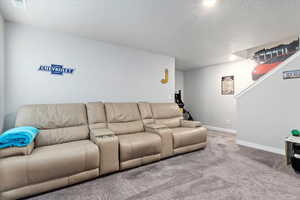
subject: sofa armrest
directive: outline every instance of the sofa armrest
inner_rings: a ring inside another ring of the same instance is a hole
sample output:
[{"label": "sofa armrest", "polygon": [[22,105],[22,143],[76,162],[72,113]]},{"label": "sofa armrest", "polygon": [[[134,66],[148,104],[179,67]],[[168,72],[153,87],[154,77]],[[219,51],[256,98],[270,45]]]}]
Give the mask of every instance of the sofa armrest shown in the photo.
[{"label": "sofa armrest", "polygon": [[99,149],[100,165],[100,175],[102,175],[114,172],[119,170],[119,141],[117,136],[109,129],[92,129],[90,133],[90,135],[91,141],[97,145]]},{"label": "sofa armrest", "polygon": [[93,137],[96,138],[110,136],[116,135],[114,133],[114,132],[109,129],[105,128],[97,128],[95,129],[91,129],[90,134],[92,140]]},{"label": "sofa armrest", "polygon": [[32,143],[27,146],[23,147],[12,147],[1,149],[0,150],[0,158],[11,157],[11,156],[15,156],[30,155],[32,152],[34,148],[34,140]]},{"label": "sofa armrest", "polygon": [[156,130],[160,129],[169,128],[167,126],[162,124],[153,123],[151,124],[145,124],[145,128]]},{"label": "sofa armrest", "polygon": [[192,128],[201,127],[202,126],[201,122],[197,121],[182,120],[181,121],[181,126],[184,127]]},{"label": "sofa armrest", "polygon": [[162,143],[162,147],[161,158],[164,158],[169,157],[173,155],[173,139],[172,130],[167,127],[167,126],[160,124],[146,124],[145,127],[145,131],[148,132],[159,135],[161,137]]}]

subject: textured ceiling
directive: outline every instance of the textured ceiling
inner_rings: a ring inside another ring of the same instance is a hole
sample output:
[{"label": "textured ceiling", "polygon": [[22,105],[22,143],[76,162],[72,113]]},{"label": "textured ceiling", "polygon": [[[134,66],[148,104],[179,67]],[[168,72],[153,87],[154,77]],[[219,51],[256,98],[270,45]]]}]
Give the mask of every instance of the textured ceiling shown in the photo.
[{"label": "textured ceiling", "polygon": [[186,69],[206,66],[229,61],[231,53],[273,41],[279,40],[300,33],[300,0],[220,0],[212,7],[205,7],[202,0],[27,0],[27,9],[13,7],[12,0],[0,0],[0,11],[8,21],[36,26],[59,31],[67,32],[90,38],[142,49],[176,57],[176,68]]}]

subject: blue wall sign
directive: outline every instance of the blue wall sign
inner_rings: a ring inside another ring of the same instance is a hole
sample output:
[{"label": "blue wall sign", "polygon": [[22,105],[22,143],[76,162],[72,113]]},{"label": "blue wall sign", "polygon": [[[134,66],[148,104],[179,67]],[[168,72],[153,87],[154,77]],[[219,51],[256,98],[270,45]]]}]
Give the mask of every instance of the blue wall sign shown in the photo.
[{"label": "blue wall sign", "polygon": [[283,74],[283,79],[291,79],[300,78],[300,70],[292,70],[290,71],[284,71]]},{"label": "blue wall sign", "polygon": [[65,73],[70,74],[74,74],[72,73],[76,70],[72,68],[66,68],[62,66],[64,65],[61,65],[51,64],[51,66],[41,65],[38,70],[41,71],[51,72],[51,74],[56,75],[63,75]]}]

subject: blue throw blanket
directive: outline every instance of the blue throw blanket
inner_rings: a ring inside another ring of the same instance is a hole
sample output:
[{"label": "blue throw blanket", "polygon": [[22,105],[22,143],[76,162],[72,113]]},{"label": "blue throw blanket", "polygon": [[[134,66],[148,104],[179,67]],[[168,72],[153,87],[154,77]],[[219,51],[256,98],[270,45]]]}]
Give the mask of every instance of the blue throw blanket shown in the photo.
[{"label": "blue throw blanket", "polygon": [[0,135],[0,149],[10,147],[23,147],[29,145],[34,139],[39,132],[39,130],[33,127],[28,127],[19,127],[11,129],[7,131]]}]

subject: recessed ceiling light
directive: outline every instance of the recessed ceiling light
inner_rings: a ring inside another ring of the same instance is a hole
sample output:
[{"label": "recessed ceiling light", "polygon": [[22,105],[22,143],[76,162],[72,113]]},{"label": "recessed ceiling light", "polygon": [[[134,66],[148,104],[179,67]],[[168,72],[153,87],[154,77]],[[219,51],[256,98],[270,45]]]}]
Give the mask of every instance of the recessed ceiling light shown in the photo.
[{"label": "recessed ceiling light", "polygon": [[229,58],[230,61],[233,61],[237,59],[237,58],[238,57],[233,54],[231,54]]},{"label": "recessed ceiling light", "polygon": [[18,8],[26,9],[26,0],[12,0],[13,5]]},{"label": "recessed ceiling light", "polygon": [[218,0],[203,0],[203,5],[207,7],[211,7],[215,5],[217,1]]}]

